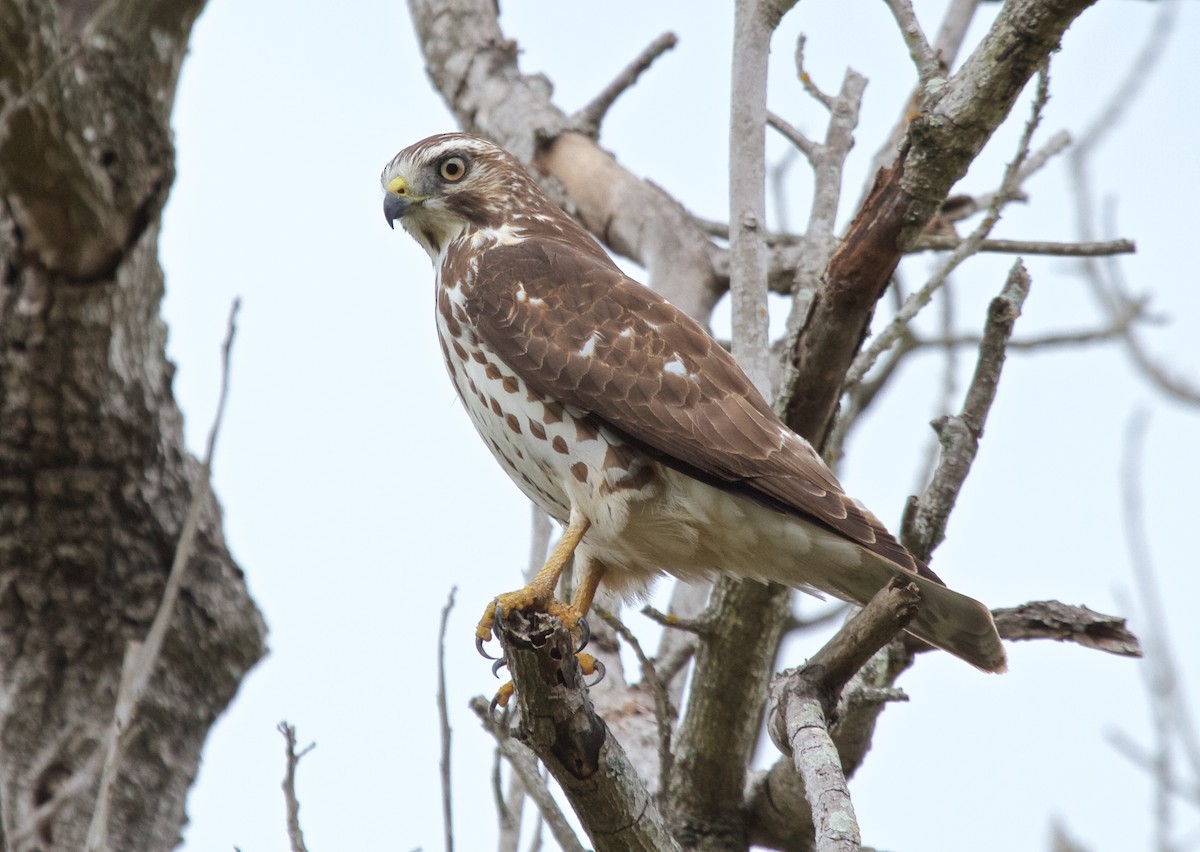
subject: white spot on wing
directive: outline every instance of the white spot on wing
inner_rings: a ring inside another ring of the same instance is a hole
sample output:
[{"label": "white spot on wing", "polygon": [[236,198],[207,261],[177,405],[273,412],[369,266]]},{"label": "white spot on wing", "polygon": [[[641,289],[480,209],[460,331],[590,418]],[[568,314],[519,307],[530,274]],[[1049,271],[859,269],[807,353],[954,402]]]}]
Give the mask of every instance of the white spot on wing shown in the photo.
[{"label": "white spot on wing", "polygon": [[665,363],[664,368],[664,372],[685,377],[688,376],[688,370],[682,361],[676,357],[674,357]]},{"label": "white spot on wing", "polygon": [[579,354],[584,357],[591,357],[595,351],[596,345],[602,338],[602,334],[597,330],[587,339],[579,350]]}]

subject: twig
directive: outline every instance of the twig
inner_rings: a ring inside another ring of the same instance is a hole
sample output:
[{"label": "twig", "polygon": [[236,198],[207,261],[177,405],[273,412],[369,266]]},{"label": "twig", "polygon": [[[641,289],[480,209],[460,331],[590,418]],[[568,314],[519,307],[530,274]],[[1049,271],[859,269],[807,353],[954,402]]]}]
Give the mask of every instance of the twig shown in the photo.
[{"label": "twig", "polygon": [[290,844],[292,852],[307,852],[299,819],[299,803],[295,786],[295,776],[299,761],[315,747],[315,741],[297,752],[296,747],[297,743],[295,727],[283,720],[277,727],[286,740],[286,770],[282,788],[284,792],[287,810],[287,825]]},{"label": "twig", "polygon": [[767,110],[767,124],[782,135],[811,161],[817,149],[817,144],[803,133],[773,111]]},{"label": "twig", "polygon": [[611,82],[591,101],[571,117],[570,122],[574,129],[593,138],[598,136],[601,124],[608,111],[620,95],[633,86],[641,75],[662,55],[676,46],[678,41],[675,34],[669,31],[660,35],[649,45]]},{"label": "twig", "polygon": [[938,468],[916,506],[911,500],[903,516],[901,541],[919,560],[926,561],[943,538],[947,521],[976,454],[990,407],[994,400],[1005,355],[1005,347],[1029,290],[1030,277],[1019,259],[1012,267],[1000,295],[991,302],[974,375],[968,388],[960,415],[944,417],[933,423],[943,446]]},{"label": "twig", "polygon": [[1121,467],[1122,515],[1136,591],[1145,615],[1148,665],[1144,671],[1153,715],[1156,741],[1154,764],[1157,849],[1164,850],[1175,848],[1170,839],[1171,819],[1170,792],[1175,754],[1172,747],[1173,741],[1177,741],[1195,779],[1192,785],[1200,787],[1200,750],[1184,690],[1180,688],[1180,670],[1174,658],[1167,635],[1166,614],[1152,560],[1145,518],[1145,502],[1141,488],[1142,460],[1148,428],[1148,416],[1143,412],[1135,412],[1127,425],[1124,456]]},{"label": "twig", "polygon": [[[819,287],[823,273],[837,246],[834,230],[842,189],[844,164],[854,143],[853,133],[857,126],[866,79],[852,69],[847,69],[837,97],[830,104],[830,117],[824,141],[813,149],[810,156],[814,174],[814,186],[808,226],[805,236],[799,245],[786,251],[794,258],[794,272],[790,281],[793,298],[784,333],[785,351],[791,351],[806,320],[813,296]],[[784,374],[778,383],[782,389],[794,387],[794,374],[799,367],[794,363],[783,360]],[[783,412],[789,403],[788,394],[780,393],[775,401],[776,411]]]},{"label": "twig", "polygon": [[673,754],[671,750],[672,733],[677,716],[677,711],[670,698],[666,684],[659,675],[654,664],[645,654],[638,640],[629,629],[616,615],[600,606],[594,609],[604,619],[633,650],[641,666],[644,681],[648,687],[655,701],[656,724],[658,736],[658,750],[660,775],[659,790],[666,792],[673,763]]},{"label": "twig", "polygon": [[477,696],[470,701],[470,707],[476,714],[484,728],[495,738],[499,750],[508,761],[541,815],[563,852],[586,852],[554,798],[539,771],[536,758],[530,748],[512,737],[504,724],[497,721],[491,714],[488,701],[481,696]]},{"label": "twig", "polygon": [[918,87],[922,91],[928,83],[941,73],[938,58],[931,48],[917,19],[910,0],[886,0],[888,6],[894,16],[918,74]]},{"label": "twig", "polygon": [[442,610],[439,630],[437,664],[438,670],[437,702],[441,745],[441,752],[439,766],[441,779],[445,846],[446,852],[453,852],[454,842],[452,807],[451,762],[451,730],[449,722],[445,672],[445,636],[450,612],[454,606],[457,587],[452,586],[446,603]]},{"label": "twig", "polygon": [[700,635],[705,635],[711,633],[715,626],[707,610],[695,619],[686,619],[662,612],[647,604],[639,611],[646,617],[664,627]]},{"label": "twig", "polygon": [[806,36],[802,33],[798,36],[795,52],[795,61],[797,76],[807,93],[827,109],[832,111],[834,103],[833,97],[827,94],[818,87],[806,70],[804,64],[804,51],[806,44]]},{"label": "twig", "polygon": [[[1144,748],[1120,730],[1106,731],[1105,738],[1112,747],[1136,766],[1154,776],[1158,770],[1158,764],[1155,756],[1146,752]],[[1194,806],[1200,807],[1200,784],[1188,784],[1173,776],[1166,779],[1168,789],[1175,795],[1186,800]]]},{"label": "twig", "polygon": [[[1135,253],[1136,243],[1128,239],[1118,239],[1094,242],[1064,242],[997,239],[985,239],[978,242],[977,252],[1010,253],[1072,257],[1091,257]],[[927,234],[920,237],[909,252],[913,253],[927,251],[950,251],[958,248],[966,241],[957,237]]]},{"label": "twig", "polygon": [[821,852],[857,852],[861,842],[853,807],[842,771],[840,756],[827,731],[842,690],[853,675],[915,617],[921,598],[916,586],[895,577],[802,668],[785,671],[772,680],[768,728],[774,742],[784,753],[791,754],[797,771],[804,782],[805,795],[810,804],[816,829],[815,848]]},{"label": "twig", "polygon": [[206,507],[211,493],[210,477],[213,457],[227,399],[232,349],[240,300],[235,298],[231,306],[225,339],[222,345],[222,373],[217,409],[207,439],[205,453],[196,476],[192,497],[160,602],[144,642],[131,641],[126,648],[113,718],[106,732],[104,742],[104,761],[97,793],[97,802],[89,828],[85,848],[90,852],[100,852],[107,849],[107,829],[113,789],[124,749],[137,709],[151,677],[173,614],[185,571],[194,551],[201,514]]},{"label": "twig", "polygon": [[495,751],[493,765],[493,794],[497,810],[499,826],[498,852],[517,852],[519,846],[520,832],[525,796],[525,789],[518,775],[514,772],[509,775],[508,795],[506,797],[502,788],[501,765],[504,759],[501,751],[498,746]]}]

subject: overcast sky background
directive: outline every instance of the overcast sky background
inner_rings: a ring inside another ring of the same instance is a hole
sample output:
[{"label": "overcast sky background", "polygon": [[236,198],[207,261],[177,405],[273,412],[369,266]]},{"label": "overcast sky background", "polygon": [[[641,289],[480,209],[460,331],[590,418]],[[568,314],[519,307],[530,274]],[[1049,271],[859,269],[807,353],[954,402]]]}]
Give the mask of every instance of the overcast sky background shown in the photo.
[{"label": "overcast sky background", "polygon": [[[186,850],[286,851],[283,742],[274,725],[287,718],[316,748],[299,767],[301,818],[312,850],[436,850],[442,846],[435,694],[437,619],[452,583],[459,587],[447,639],[459,848],[494,849],[496,823],[490,788],[492,744],[465,705],[497,685],[473,647],[472,626],[493,594],[516,587],[528,550],[528,504],[493,461],[457,403],[435,342],[430,261],[410,238],[384,224],[377,175],[397,149],[455,124],[428,82],[404,3],[367,0],[345,6],[212,0],[196,26],[175,109],[178,177],[164,217],[165,312],[190,447],[201,448],[216,403],[220,344],[231,299],[243,297],[229,402],[214,474],[229,543],[269,624],[271,655],[253,671],[210,738],[189,806]],[[1194,509],[1200,474],[1200,412],[1168,401],[1139,378],[1119,345],[1010,356],[981,450],[934,567],[950,584],[997,607],[1050,598],[1125,614],[1141,629],[1121,521],[1119,461],[1131,412],[1151,415],[1144,469],[1148,531],[1166,605],[1167,627],[1193,706],[1200,705],[1200,676],[1190,664],[1200,643]],[[866,843],[894,850],[1046,850],[1052,819],[1094,852],[1148,848],[1152,838],[1151,785],[1105,739],[1119,729],[1151,745],[1151,720],[1139,664],[1069,645],[1010,645],[1010,674],[987,677],[945,655],[928,654],[899,682],[913,700],[883,713],[870,756],[851,786]],[[502,25],[522,49],[522,70],[548,74],[564,110],[580,108],[651,39],[670,28],[681,40],[610,113],[601,140],[629,169],[662,185],[698,215],[726,217],[727,127],[732,4],[676,2],[506,3]],[[1200,294],[1195,269],[1200,5],[1186,2],[1146,92],[1096,157],[1096,196],[1113,199],[1117,232],[1138,240],[1139,254],[1120,262],[1128,280],[1167,321],[1146,331],[1146,342],[1175,371],[1200,383]],[[891,17],[880,2],[805,0],[786,19],[774,42],[771,107],[814,136],[823,135],[825,117],[796,83],[791,57],[798,31],[808,33],[808,69],[825,90],[836,91],[847,64],[870,78],[841,214],[850,216],[869,161],[908,96],[915,75]],[[939,362],[925,355],[908,367],[851,440],[842,483],[894,528],[924,460],[940,390]],[[1108,0],[1083,14],[1052,61],[1052,98],[1037,140],[1088,125],[1124,72],[1162,4]],[[1071,261],[1029,258],[1034,284],[1016,335],[1091,327],[1099,313]],[[1070,240],[1074,235],[1064,162],[1055,162],[1027,185],[1031,203],[1010,207],[995,236]],[[977,331],[1012,258],[970,260],[958,274],[955,304],[961,329]],[[968,192],[994,189],[1028,111],[1024,100],[963,183]],[[798,164],[789,190],[795,226],[808,209],[808,171]],[[905,279],[914,287],[935,261],[921,256],[904,262]],[[936,30],[943,3],[917,3],[926,30]],[[1180,806],[1179,832],[1194,839],[1200,819]],[[787,664],[797,664],[822,641],[817,636],[788,652]],[[996,10],[986,4],[970,37],[976,41]],[[645,638],[654,633],[636,614],[629,621]],[[960,392],[974,359],[962,356]]]}]

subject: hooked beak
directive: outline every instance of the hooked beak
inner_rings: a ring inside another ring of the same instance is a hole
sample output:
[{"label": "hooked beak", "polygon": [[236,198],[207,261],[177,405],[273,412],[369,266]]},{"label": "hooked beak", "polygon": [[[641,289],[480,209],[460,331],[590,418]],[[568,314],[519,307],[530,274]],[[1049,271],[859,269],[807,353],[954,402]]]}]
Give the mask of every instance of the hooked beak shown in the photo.
[{"label": "hooked beak", "polygon": [[383,207],[385,218],[390,227],[394,228],[394,224],[395,220],[404,216],[411,203],[410,199],[389,191],[385,193]]}]

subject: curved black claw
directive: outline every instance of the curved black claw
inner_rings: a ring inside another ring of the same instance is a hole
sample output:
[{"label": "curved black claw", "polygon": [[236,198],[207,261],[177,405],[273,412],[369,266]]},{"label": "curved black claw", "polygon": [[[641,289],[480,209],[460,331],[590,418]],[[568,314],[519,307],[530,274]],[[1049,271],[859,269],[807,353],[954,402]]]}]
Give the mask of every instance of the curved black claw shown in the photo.
[{"label": "curved black claw", "polygon": [[[500,693],[498,692],[489,703],[488,712],[489,717],[495,722],[499,722],[503,720],[506,709],[500,705]],[[498,708],[500,708],[500,712],[496,713]]]},{"label": "curved black claw", "polygon": [[577,653],[584,650],[590,641],[591,635],[591,630],[586,618],[581,617],[577,623],[580,634],[580,640],[576,650]]},{"label": "curved black claw", "polygon": [[491,668],[493,676],[499,678],[499,671],[504,667],[508,665],[507,657],[502,657],[495,660]]},{"label": "curved black claw", "polygon": [[585,680],[585,685],[589,688],[595,687],[597,685],[603,680],[606,674],[606,668],[600,660],[594,658],[593,665],[596,675],[595,680],[589,683]]},{"label": "curved black claw", "polygon": [[477,652],[486,659],[491,660],[504,660],[503,656],[499,658],[494,657],[485,650],[483,644],[485,640],[477,635],[475,641]]}]

